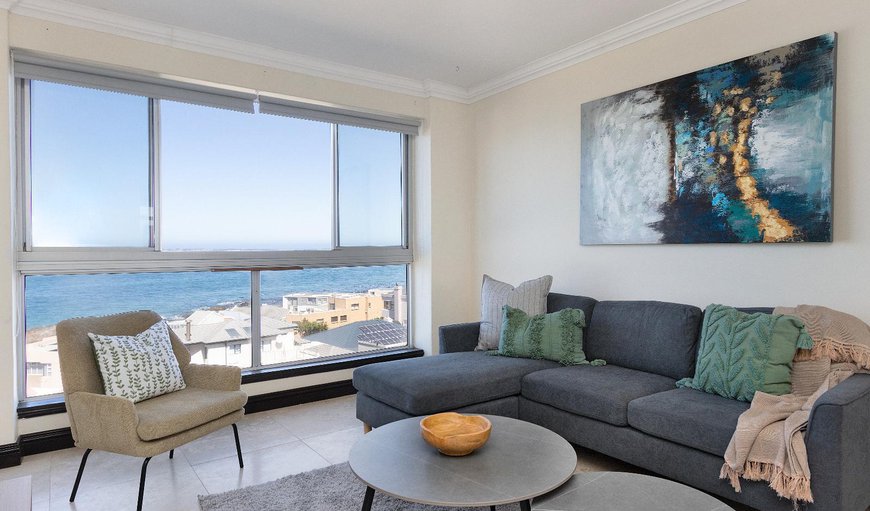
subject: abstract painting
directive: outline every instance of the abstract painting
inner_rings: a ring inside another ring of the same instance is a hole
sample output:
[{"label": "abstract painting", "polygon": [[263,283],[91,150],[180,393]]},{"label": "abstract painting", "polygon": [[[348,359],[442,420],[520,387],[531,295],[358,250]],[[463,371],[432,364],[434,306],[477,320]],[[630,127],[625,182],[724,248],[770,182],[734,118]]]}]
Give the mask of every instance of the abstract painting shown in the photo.
[{"label": "abstract painting", "polygon": [[832,195],[833,127],[836,35],[831,33],[583,104],[581,110],[581,175],[580,234],[582,244],[831,242],[832,235]]}]

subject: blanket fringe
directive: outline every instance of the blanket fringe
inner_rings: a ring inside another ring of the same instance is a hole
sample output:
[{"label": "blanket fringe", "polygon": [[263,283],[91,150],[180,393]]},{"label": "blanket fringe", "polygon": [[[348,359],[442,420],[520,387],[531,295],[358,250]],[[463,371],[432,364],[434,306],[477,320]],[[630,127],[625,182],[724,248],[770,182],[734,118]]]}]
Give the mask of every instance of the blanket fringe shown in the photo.
[{"label": "blanket fringe", "polygon": [[769,485],[780,497],[792,500],[795,505],[800,501],[813,504],[813,499],[810,484],[810,479],[806,477],[790,476],[786,475],[782,469],[770,463],[747,461],[741,472],[731,467],[728,463],[724,463],[720,471],[720,479],[727,479],[737,493],[741,492],[740,478],[752,481],[768,481]]},{"label": "blanket fringe", "polygon": [[812,357],[817,358],[824,356],[830,357],[833,362],[849,362],[854,363],[863,369],[870,369],[870,348],[862,345],[841,342],[828,338],[824,338],[815,345],[812,351]]},{"label": "blanket fringe", "polygon": [[728,479],[735,492],[740,493],[741,489],[740,481],[739,480],[740,474],[733,468],[727,463],[723,463],[723,465],[720,471],[720,479]]}]

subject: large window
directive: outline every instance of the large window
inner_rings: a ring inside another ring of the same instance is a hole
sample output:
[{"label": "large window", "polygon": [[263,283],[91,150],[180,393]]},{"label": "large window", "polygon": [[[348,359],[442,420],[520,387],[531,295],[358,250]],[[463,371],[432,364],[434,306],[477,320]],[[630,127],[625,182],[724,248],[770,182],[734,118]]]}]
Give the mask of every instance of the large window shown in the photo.
[{"label": "large window", "polygon": [[22,307],[21,394],[24,399],[61,392],[55,326],[60,319],[143,309],[156,310],[190,351],[194,362],[257,368],[408,346],[408,279],[412,256],[408,241],[408,145],[418,123],[412,120],[356,112],[231,89],[61,65],[27,57],[16,62],[20,189],[16,235]]}]

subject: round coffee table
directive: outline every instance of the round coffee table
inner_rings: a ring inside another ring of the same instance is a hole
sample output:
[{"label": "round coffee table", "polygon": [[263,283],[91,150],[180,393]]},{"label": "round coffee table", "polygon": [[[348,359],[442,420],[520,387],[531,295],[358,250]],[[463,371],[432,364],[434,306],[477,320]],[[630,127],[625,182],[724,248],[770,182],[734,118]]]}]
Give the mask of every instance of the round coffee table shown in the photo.
[{"label": "round coffee table", "polygon": [[535,500],[534,509],[540,511],[594,511],[609,510],[632,511],[734,511],[730,507],[705,493],[685,485],[661,478],[638,474],[619,472],[585,472],[574,475],[571,480],[556,490]]},{"label": "round coffee table", "polygon": [[353,447],[349,456],[350,469],[367,487],[362,510],[370,511],[375,490],[410,502],[451,507],[490,506],[519,502],[523,511],[529,511],[531,499],[557,488],[572,476],[577,460],[574,448],[562,437],[540,426],[514,419],[496,416],[486,416],[492,423],[491,436],[485,445],[471,454],[463,457],[444,456],[424,441],[420,432],[420,418],[409,418],[382,426],[363,436]]}]

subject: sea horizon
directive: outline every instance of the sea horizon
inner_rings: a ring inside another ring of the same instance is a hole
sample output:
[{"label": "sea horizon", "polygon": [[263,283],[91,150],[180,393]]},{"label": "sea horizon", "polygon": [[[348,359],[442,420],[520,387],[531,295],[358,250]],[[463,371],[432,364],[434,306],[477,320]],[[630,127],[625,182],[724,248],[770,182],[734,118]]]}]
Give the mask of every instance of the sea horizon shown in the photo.
[{"label": "sea horizon", "polygon": [[[52,326],[61,320],[73,317],[104,315],[134,310],[151,309],[170,320],[185,317],[194,311],[216,307],[227,308],[244,303],[250,303],[250,273],[246,271],[230,272],[123,273],[117,274],[27,276],[25,298],[26,330]],[[406,284],[406,267],[402,265],[329,268],[316,268],[294,271],[261,271],[261,304],[280,304],[284,295],[294,293],[364,293],[371,289],[384,289]]]}]

